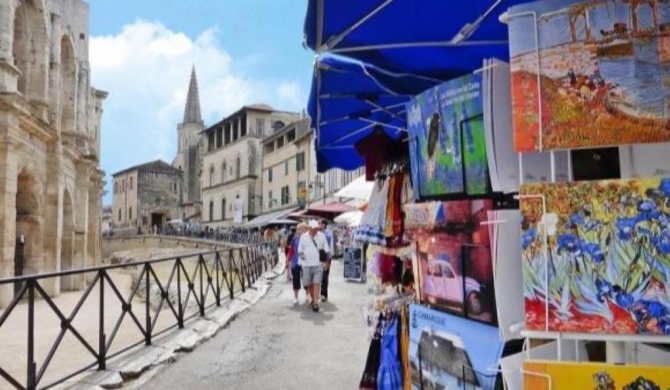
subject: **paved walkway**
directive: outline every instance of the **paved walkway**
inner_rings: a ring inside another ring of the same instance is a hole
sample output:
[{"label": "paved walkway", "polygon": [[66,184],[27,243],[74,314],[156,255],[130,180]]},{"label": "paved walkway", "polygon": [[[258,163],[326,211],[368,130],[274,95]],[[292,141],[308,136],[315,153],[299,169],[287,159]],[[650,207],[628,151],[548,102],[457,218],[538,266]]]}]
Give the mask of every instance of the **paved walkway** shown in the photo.
[{"label": "paved walkway", "polygon": [[333,262],[329,293],[330,302],[321,304],[321,312],[315,314],[304,302],[304,295],[301,291],[301,305],[293,306],[292,301],[292,288],[283,275],[274,283],[266,297],[208,342],[200,346],[192,353],[184,355],[175,363],[165,368],[144,385],[143,389],[246,389],[352,389],[357,388],[364,366],[368,347],[367,335],[362,313],[366,290],[363,284],[345,282],[342,277],[342,262]]}]

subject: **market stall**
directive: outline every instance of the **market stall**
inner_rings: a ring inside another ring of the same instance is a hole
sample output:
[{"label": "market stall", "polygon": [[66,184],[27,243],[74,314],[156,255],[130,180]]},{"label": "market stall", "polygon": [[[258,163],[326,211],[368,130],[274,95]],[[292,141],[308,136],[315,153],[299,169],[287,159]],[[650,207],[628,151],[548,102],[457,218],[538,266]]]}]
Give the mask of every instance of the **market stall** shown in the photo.
[{"label": "market stall", "polygon": [[[340,86],[321,82],[329,76],[316,70],[309,109],[316,130],[318,169],[366,167],[366,180],[372,185],[367,207],[353,236],[362,249],[368,287],[367,319],[371,345],[360,388],[428,389],[433,388],[521,389],[632,388],[659,389],[670,387],[670,241],[669,90],[665,70],[669,64],[667,30],[670,5],[660,1],[472,1],[453,12],[453,3],[439,2],[424,8],[409,0],[375,2],[310,2],[305,27],[307,44],[318,53],[334,53],[365,62],[357,65],[378,87],[377,95],[394,97],[374,109],[328,101]],[[392,354],[380,354],[379,344],[398,341],[400,348]],[[357,78],[339,74],[339,85],[356,84]],[[415,90],[404,82],[410,77],[423,81]],[[328,56],[331,64],[350,61]],[[389,379],[389,367],[402,367]]]}]

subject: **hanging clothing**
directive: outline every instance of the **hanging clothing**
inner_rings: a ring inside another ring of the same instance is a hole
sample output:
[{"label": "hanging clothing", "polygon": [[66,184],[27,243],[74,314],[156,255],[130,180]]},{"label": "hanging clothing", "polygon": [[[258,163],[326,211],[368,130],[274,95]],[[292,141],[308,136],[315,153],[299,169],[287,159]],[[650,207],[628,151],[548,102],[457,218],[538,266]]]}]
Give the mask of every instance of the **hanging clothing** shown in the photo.
[{"label": "hanging clothing", "polygon": [[403,390],[402,371],[398,353],[398,331],[399,323],[397,314],[394,314],[391,319],[384,328],[381,345],[381,358],[377,381],[379,390]]},{"label": "hanging clothing", "polygon": [[365,161],[366,181],[373,181],[377,172],[391,159],[393,155],[397,153],[397,143],[381,129],[376,129],[373,133],[359,141],[354,146],[358,153],[362,156]]},{"label": "hanging clothing", "polygon": [[377,380],[381,357],[381,335],[382,321],[381,314],[377,323],[375,332],[370,344],[365,368],[359,386],[359,390],[377,390]]},{"label": "hanging clothing", "polygon": [[387,204],[388,202],[389,180],[384,180],[383,183],[376,182],[370,198],[368,209],[361,219],[360,225],[355,234],[355,240],[362,243],[384,246],[386,242],[383,231],[385,225]]}]

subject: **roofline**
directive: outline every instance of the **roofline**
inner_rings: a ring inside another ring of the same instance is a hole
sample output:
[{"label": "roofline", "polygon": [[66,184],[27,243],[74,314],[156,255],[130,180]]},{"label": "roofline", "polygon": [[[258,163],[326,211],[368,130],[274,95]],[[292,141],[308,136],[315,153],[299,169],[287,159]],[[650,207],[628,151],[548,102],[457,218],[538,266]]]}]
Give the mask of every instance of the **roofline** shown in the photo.
[{"label": "roofline", "polygon": [[176,173],[181,172],[180,170],[174,167],[168,163],[160,159],[156,159],[158,160],[155,160],[133,166],[117,172],[113,174],[112,175],[113,179],[115,177],[129,172],[136,171],[140,170],[143,166],[155,163],[161,162],[169,166],[172,170],[178,172]]},{"label": "roofline", "polygon": [[[298,130],[299,124],[307,119],[302,117],[301,119],[293,121],[286,125],[278,131],[274,132],[274,133],[263,138],[261,142],[265,144],[275,140],[285,134],[286,134],[292,130]],[[296,140],[304,135],[301,133],[300,137],[296,137]],[[308,134],[309,130],[309,126],[307,132]]]},{"label": "roofline", "polygon": [[267,109],[251,105],[245,105],[240,108],[232,113],[224,117],[224,118],[200,132],[197,134],[202,134],[206,133],[224,123],[228,120],[243,112],[248,111],[287,114],[300,115],[300,112],[294,112],[285,110]]}]

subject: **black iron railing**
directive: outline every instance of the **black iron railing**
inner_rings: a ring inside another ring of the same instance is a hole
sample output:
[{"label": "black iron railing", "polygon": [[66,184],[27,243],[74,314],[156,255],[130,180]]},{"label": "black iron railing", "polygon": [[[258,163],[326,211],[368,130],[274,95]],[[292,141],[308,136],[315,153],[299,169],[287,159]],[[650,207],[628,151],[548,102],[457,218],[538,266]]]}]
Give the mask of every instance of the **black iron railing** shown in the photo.
[{"label": "black iron railing", "polygon": [[[177,327],[184,328],[185,322],[192,318],[205,316],[208,309],[219,306],[228,298],[232,299],[239,292],[245,292],[262,274],[276,265],[278,261],[277,245],[274,241],[237,248],[229,248],[176,257],[170,257],[124,264],[119,264],[6,279],[0,279],[0,287],[18,285],[17,291],[13,299],[0,315],[0,332],[7,328],[6,320],[23,305],[27,305],[27,345],[25,359],[26,365],[25,380],[21,380],[16,372],[11,373],[0,365],[0,388],[11,386],[18,389],[50,388],[95,367],[101,370],[106,369],[108,360],[140,345],[151,345],[155,337]],[[91,363],[80,367],[72,368],[71,372],[45,382],[45,375],[67,333],[72,335],[91,357]],[[49,296],[45,289],[46,281],[76,275],[90,280],[69,315],[64,314],[67,310],[59,306],[58,300]],[[44,324],[36,322],[36,301],[44,306],[39,300],[43,300],[60,322],[60,330],[55,340],[48,347],[48,352],[38,364],[36,356],[36,337]],[[85,302],[96,293],[100,295],[96,319],[89,317],[87,321],[97,321],[97,337],[97,345],[86,339],[73,323]],[[119,346],[116,338],[123,321],[127,315],[142,335],[142,340]],[[123,294],[122,289],[110,274],[133,267],[136,276],[127,294]],[[111,294],[116,305],[120,306],[120,314],[115,320],[111,333],[106,332],[106,312],[118,311],[119,307],[110,307],[106,294]],[[157,330],[157,321],[162,314],[171,318],[170,325]],[[161,278],[156,269],[160,266],[169,268],[169,276]],[[137,304],[138,294],[142,289],[145,295],[143,304]],[[193,302],[197,308],[192,313],[187,310]],[[20,355],[12,359],[21,359]]]}]

